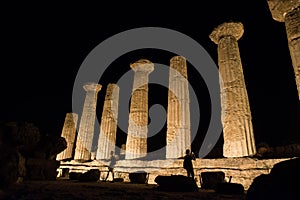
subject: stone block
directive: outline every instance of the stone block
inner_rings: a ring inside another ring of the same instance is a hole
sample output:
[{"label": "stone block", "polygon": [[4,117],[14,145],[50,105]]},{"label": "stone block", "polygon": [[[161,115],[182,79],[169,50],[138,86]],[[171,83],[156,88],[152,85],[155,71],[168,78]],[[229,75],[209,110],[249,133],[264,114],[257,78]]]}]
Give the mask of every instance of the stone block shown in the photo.
[{"label": "stone block", "polygon": [[131,183],[136,183],[143,184],[147,183],[147,172],[144,172],[140,171],[142,172],[137,172],[129,173],[129,178]]},{"label": "stone block", "polygon": [[184,192],[193,192],[198,191],[198,187],[195,180],[193,178],[181,175],[162,176],[161,177],[160,175],[156,177],[154,181],[158,184],[158,190],[166,191],[170,191],[179,192],[177,191]]},{"label": "stone block", "polygon": [[242,184],[236,183],[228,183],[224,182],[222,183],[217,183],[216,188],[217,189],[215,189],[217,193],[222,194],[243,194],[244,192],[244,188]]},{"label": "stone block", "polygon": [[204,189],[216,189],[218,183],[226,182],[225,181],[225,173],[221,171],[217,171],[219,172],[202,172],[201,175],[201,188]]},{"label": "stone block", "polygon": [[99,180],[100,178],[100,170],[96,169],[92,169],[84,173],[79,176],[79,181],[84,182],[95,182]]}]

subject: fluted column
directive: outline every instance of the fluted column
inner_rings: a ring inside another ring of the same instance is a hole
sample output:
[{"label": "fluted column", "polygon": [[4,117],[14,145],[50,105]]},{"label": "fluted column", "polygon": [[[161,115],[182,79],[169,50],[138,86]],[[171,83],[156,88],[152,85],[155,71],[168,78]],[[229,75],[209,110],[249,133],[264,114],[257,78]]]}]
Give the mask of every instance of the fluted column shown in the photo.
[{"label": "fluted column", "polygon": [[224,23],[215,28],[210,35],[210,39],[218,45],[218,61],[220,77],[222,120],[224,139],[223,153],[225,157],[241,157],[254,155],[256,151],[252,123],[250,108],[244,78],[240,54],[237,40],[239,40],[243,34],[244,30],[242,23],[229,22],[231,23]]},{"label": "fluted column", "polygon": [[113,151],[115,152],[116,137],[117,127],[118,111],[119,91],[119,87],[115,84],[108,84],[105,97],[102,114],[100,129],[100,132],[98,142],[98,147],[96,157],[96,159],[109,159],[110,157],[110,152]]},{"label": "fluted column", "polygon": [[287,34],[288,44],[290,52],[292,63],[294,70],[295,77],[298,93],[298,97],[300,101],[300,0],[268,0],[267,3],[268,1],[269,8],[272,14],[273,19],[280,22],[285,22],[286,32]]},{"label": "fluted column", "polygon": [[148,83],[149,75],[154,69],[154,64],[148,60],[142,59],[130,65],[131,69],[135,72],[134,77],[133,87],[130,106],[129,123],[127,139],[126,144],[126,152],[125,159],[133,159],[140,158],[146,156],[147,152],[147,144],[148,122]]},{"label": "fluted column", "polygon": [[166,158],[176,158],[180,157],[184,155],[186,149],[190,149],[191,144],[190,131],[190,105],[188,83],[187,76],[187,72],[186,59],[181,56],[174,56],[170,61],[169,81],[168,104],[167,123],[166,154]]},{"label": "fluted column", "polygon": [[94,127],[96,111],[97,97],[98,92],[100,91],[102,86],[100,84],[92,83],[88,83],[82,87],[87,91],[85,100],[81,117],[79,129],[77,138],[76,142],[76,146],[74,159],[77,160],[81,160],[85,161],[90,160],[92,144],[94,132]]},{"label": "fluted column", "polygon": [[67,113],[65,118],[64,125],[62,131],[61,137],[64,137],[66,140],[67,144],[67,148],[63,151],[57,155],[56,160],[61,160],[72,159],[73,157],[73,152],[74,144],[76,136],[76,130],[78,118],[78,115],[75,113]]}]

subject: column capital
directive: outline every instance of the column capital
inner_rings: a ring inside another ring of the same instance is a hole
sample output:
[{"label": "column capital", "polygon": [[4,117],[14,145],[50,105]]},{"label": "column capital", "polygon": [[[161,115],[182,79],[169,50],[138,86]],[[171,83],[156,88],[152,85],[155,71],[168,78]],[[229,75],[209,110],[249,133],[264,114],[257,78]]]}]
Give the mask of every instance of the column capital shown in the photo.
[{"label": "column capital", "polygon": [[113,95],[116,95],[116,93],[119,93],[119,86],[117,84],[113,83],[109,83],[107,86],[106,95],[105,94],[105,99],[108,98],[112,98]]},{"label": "column capital", "polygon": [[217,44],[218,44],[220,39],[227,36],[232,36],[236,38],[236,40],[239,40],[242,36],[244,32],[244,27],[242,23],[240,22],[225,22],[216,27],[209,36],[212,41]]},{"label": "column capital", "polygon": [[115,88],[119,88],[119,86],[117,84],[113,83],[109,83],[107,86],[107,90],[111,90],[112,92]]},{"label": "column capital", "polygon": [[186,58],[182,56],[175,56],[170,59],[170,63],[175,62],[186,62]]},{"label": "column capital", "polygon": [[295,9],[300,6],[300,0],[267,0],[269,8],[271,12],[272,16],[273,19],[280,22],[284,22],[285,14]]},{"label": "column capital", "polygon": [[102,86],[102,85],[95,83],[90,82],[86,83],[83,87],[85,91],[92,91],[99,92],[101,90]]},{"label": "column capital", "polygon": [[131,69],[136,72],[138,71],[142,71],[147,73],[151,73],[154,69],[154,64],[150,61],[146,59],[141,59],[135,62],[130,64]]},{"label": "column capital", "polygon": [[[186,79],[187,79],[187,69],[186,58],[182,56],[175,56],[170,59],[170,68],[174,69],[178,72]],[[176,73],[171,77],[173,77],[174,78],[179,76],[177,75],[175,75]]]}]

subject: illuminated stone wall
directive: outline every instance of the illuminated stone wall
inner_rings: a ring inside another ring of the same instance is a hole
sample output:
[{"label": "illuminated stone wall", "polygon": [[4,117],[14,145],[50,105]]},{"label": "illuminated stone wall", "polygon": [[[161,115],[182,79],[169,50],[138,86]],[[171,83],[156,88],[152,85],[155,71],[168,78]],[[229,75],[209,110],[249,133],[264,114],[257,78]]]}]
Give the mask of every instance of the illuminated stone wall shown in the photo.
[{"label": "illuminated stone wall", "polygon": [[132,93],[130,106],[129,123],[127,139],[126,144],[126,152],[125,159],[131,159],[140,158],[146,156],[147,152],[147,145],[148,123],[148,83],[149,75],[154,69],[154,64],[148,60],[142,59],[130,65],[131,68],[134,72],[134,77]]},{"label": "illuminated stone wall", "polygon": [[294,70],[296,83],[297,87],[299,100],[300,100],[300,0],[268,0],[269,9],[270,9],[273,19],[280,22],[285,22],[286,31],[287,35],[289,50],[290,48],[290,53]]},{"label": "illuminated stone wall", "polygon": [[76,130],[78,118],[78,115],[75,113],[67,113],[65,118],[64,125],[62,131],[61,137],[64,137],[66,140],[67,144],[67,148],[63,151],[57,155],[56,160],[60,160],[71,159],[73,158],[73,151],[76,135]]},{"label": "illuminated stone wall", "polygon": [[86,90],[86,96],[85,100],[81,117],[79,129],[76,144],[74,159],[77,160],[81,160],[85,161],[90,160],[91,156],[91,151],[94,132],[94,127],[96,111],[97,97],[98,92],[100,91],[102,86],[100,84],[92,83],[88,83],[82,87]]},{"label": "illuminated stone wall", "polygon": [[187,75],[187,70],[186,59],[181,56],[175,56],[170,60],[169,83],[168,102],[167,123],[166,154],[166,158],[177,158],[185,155],[185,150],[190,148],[191,143],[190,134],[190,110],[189,93]]},{"label": "illuminated stone wall", "polygon": [[117,127],[118,113],[119,90],[119,87],[115,84],[108,84],[106,92],[105,100],[104,101],[101,121],[100,128],[100,132],[98,142],[98,146],[96,155],[96,159],[109,159],[110,157],[110,152],[113,151],[115,152],[116,138]]},{"label": "illuminated stone wall", "polygon": [[[225,181],[229,181],[229,177],[232,176],[231,181],[233,183],[239,183],[243,185],[246,191],[249,188],[254,178],[262,174],[268,174],[276,163],[289,159],[291,158],[273,159],[263,159],[259,160],[250,158],[223,158],[219,159],[197,159],[193,161],[195,176],[198,186],[201,187],[199,175],[203,172],[223,171],[225,174]],[[167,160],[155,160],[151,161],[133,160],[118,160],[115,166],[115,178],[124,178],[124,182],[129,182],[129,172],[145,171],[149,173],[149,177],[148,184],[156,184],[154,180],[157,175],[164,175],[168,176],[173,175],[182,175],[186,176],[186,172],[183,168],[183,159],[169,159]],[[58,176],[61,176],[62,170],[64,168],[69,168],[71,172],[78,172],[80,173],[88,171],[90,169],[98,169],[102,172],[100,177],[105,178],[108,168],[104,166],[109,164],[109,161],[94,160],[94,161],[86,163],[80,163],[75,161],[65,162],[61,162]]]},{"label": "illuminated stone wall", "polygon": [[218,60],[220,79],[221,100],[223,133],[224,139],[223,153],[224,157],[240,157],[254,155],[256,151],[250,109],[243,72],[239,49],[237,40],[239,40],[243,34],[244,30],[243,25],[240,23],[229,22],[231,23],[224,23],[215,28],[210,35],[210,39],[218,45]]}]

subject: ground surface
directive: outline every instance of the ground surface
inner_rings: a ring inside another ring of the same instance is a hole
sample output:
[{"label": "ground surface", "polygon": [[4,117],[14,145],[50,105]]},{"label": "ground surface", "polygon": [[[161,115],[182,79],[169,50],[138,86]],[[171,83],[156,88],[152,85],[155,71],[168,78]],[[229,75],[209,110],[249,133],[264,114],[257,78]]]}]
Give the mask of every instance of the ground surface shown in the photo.
[{"label": "ground surface", "polygon": [[131,200],[140,199],[152,200],[157,199],[199,199],[204,200],[213,199],[211,200],[223,199],[230,200],[228,199],[245,200],[245,195],[223,195],[215,193],[213,190],[206,190],[200,189],[196,192],[170,192],[158,191],[156,185],[146,184],[138,184],[119,182],[106,182],[84,183],[68,180],[57,180],[55,181],[27,181],[9,188],[5,193],[0,193],[0,198],[10,200],[75,200],[114,199],[124,200],[129,199]]}]

